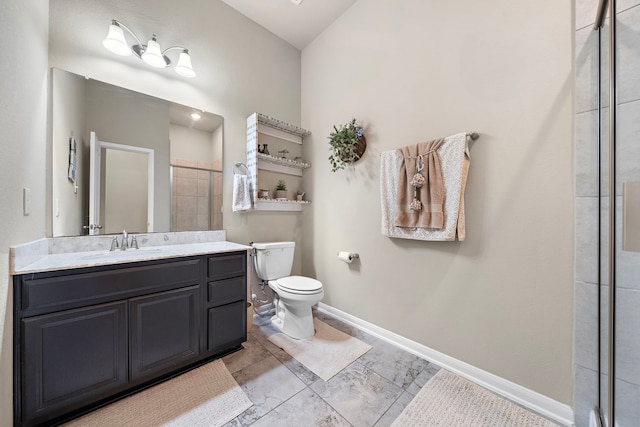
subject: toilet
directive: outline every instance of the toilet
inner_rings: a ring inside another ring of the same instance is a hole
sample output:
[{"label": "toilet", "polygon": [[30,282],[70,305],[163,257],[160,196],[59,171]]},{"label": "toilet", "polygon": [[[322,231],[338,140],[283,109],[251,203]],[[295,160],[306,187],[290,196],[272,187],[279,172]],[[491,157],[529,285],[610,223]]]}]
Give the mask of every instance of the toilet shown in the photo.
[{"label": "toilet", "polygon": [[290,276],[294,256],[295,242],[252,243],[255,250],[254,262],[257,275],[261,280],[265,281],[278,297],[274,299],[275,313],[270,322],[285,334],[296,339],[304,339],[315,335],[311,307],[321,301],[324,295],[322,283],[312,278],[300,276]]}]

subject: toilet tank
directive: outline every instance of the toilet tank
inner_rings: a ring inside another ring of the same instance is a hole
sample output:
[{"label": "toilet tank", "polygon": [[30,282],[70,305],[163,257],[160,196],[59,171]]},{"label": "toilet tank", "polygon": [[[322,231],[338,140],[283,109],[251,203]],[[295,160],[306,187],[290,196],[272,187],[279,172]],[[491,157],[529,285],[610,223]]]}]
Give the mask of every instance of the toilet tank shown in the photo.
[{"label": "toilet tank", "polygon": [[256,251],[254,262],[257,275],[261,280],[273,280],[291,275],[295,246],[295,242],[267,242],[265,243],[253,243],[252,245]]}]

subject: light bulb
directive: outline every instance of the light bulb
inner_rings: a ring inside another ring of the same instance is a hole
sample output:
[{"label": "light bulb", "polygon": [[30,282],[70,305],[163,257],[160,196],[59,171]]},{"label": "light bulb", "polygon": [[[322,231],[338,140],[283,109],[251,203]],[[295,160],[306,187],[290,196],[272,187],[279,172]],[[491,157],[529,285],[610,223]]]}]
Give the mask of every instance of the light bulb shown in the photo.
[{"label": "light bulb", "polygon": [[102,42],[104,47],[113,53],[118,55],[125,56],[131,55],[131,49],[128,45],[125,39],[123,29],[113,20],[111,25],[110,25],[107,37]]},{"label": "light bulb", "polygon": [[154,34],[151,40],[149,40],[144,52],[141,57],[143,61],[150,65],[154,67],[161,68],[166,67],[167,64],[162,54],[159,43],[157,42],[155,34]]},{"label": "light bulb", "polygon": [[192,67],[190,56],[187,49],[184,49],[179,56],[178,62],[175,67],[175,72],[182,76],[190,78],[195,77],[196,74]]}]

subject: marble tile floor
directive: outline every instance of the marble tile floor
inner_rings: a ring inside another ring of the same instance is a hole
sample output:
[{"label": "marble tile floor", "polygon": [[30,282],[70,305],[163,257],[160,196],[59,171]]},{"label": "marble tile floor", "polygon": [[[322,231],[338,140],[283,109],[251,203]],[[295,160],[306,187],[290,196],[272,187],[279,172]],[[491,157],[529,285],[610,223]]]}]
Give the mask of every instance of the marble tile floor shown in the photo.
[{"label": "marble tile floor", "polygon": [[246,426],[267,427],[341,426],[376,427],[389,426],[440,367],[320,312],[314,311],[314,315],[322,321],[371,345],[371,349],[330,380],[325,382],[281,349],[267,340],[268,336],[278,332],[267,320],[254,315],[254,324],[243,349],[223,358],[228,369],[254,405],[224,427],[242,427]]}]

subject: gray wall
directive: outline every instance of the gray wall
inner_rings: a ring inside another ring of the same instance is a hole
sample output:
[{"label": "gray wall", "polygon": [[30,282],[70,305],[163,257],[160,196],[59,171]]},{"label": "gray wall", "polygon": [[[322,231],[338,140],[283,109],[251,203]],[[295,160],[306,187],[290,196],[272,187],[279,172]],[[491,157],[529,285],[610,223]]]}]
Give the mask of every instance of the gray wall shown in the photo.
[{"label": "gray wall", "polygon": [[[574,404],[577,427],[589,426],[589,413],[598,403],[597,383],[598,379],[598,322],[597,318],[598,302],[598,191],[597,62],[598,34],[593,28],[598,0],[576,0],[575,67],[576,84],[575,127],[575,167],[576,197],[575,201],[576,233],[574,330]],[[618,45],[617,176],[616,204],[618,213],[617,224],[621,224],[621,182],[640,180],[640,147],[638,140],[640,133],[640,47],[640,0],[618,0],[617,41]],[[640,327],[640,254],[621,251],[621,228],[617,227],[617,287],[616,425],[636,425],[640,417]],[[609,199],[608,188],[608,87],[608,24],[602,32],[603,81],[603,152],[602,215],[603,232],[605,237],[602,242],[601,303],[604,322],[602,326],[602,401],[605,414],[607,409],[608,362],[607,358],[608,276],[608,241],[607,237]]]},{"label": "gray wall", "polygon": [[[214,133],[195,129],[175,124],[170,124],[169,130],[170,134],[170,157],[185,160],[200,161],[200,162],[213,164],[216,157],[217,152],[216,147],[219,151],[220,144],[215,141]],[[218,131],[216,135],[221,135]]]},{"label": "gray wall", "polygon": [[[64,73],[54,70],[51,75],[52,93],[51,107],[52,167],[51,187],[53,207],[52,224],[52,233],[53,237],[62,236],[70,236],[86,234],[82,227],[87,223],[85,219],[88,215],[88,187],[89,141],[84,127],[85,121],[85,101],[86,81],[83,77],[68,73]],[[76,179],[75,184],[68,179],[69,153],[69,140],[72,134],[76,141]]]},{"label": "gray wall", "polygon": [[[0,2],[0,42],[3,47],[3,59],[0,64],[0,141],[0,359],[0,426],[12,426],[12,317],[13,313],[12,296],[8,267],[8,256],[9,246],[44,237],[45,221],[45,193],[47,124],[47,87],[48,71],[47,60],[48,38],[48,2],[41,0],[8,0]],[[22,187],[31,188],[31,212],[27,217],[22,214]]]},{"label": "gray wall", "polygon": [[[313,203],[303,214],[304,273],[318,278],[325,285],[325,303],[424,345],[569,405],[572,400],[573,173],[572,168],[572,4],[568,1],[547,0],[535,2],[496,0],[490,2],[409,0],[398,2],[369,0],[359,1],[302,52],[302,125],[313,132],[303,154],[313,163],[302,183]],[[481,132],[481,138],[472,145],[470,173],[466,190],[467,241],[461,242],[424,242],[386,238],[380,231],[379,154],[384,151],[442,136],[473,130]],[[352,170],[330,173],[327,137],[333,125],[345,123],[354,117],[364,121],[368,147],[364,157]],[[358,268],[337,261],[336,252],[343,250],[358,252],[361,258]]]}]

